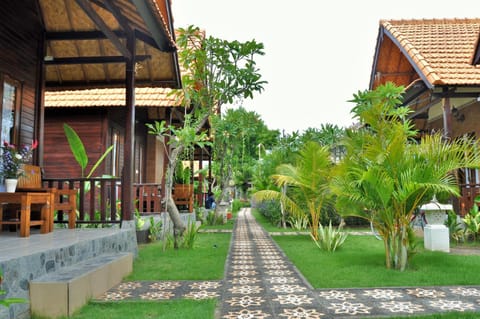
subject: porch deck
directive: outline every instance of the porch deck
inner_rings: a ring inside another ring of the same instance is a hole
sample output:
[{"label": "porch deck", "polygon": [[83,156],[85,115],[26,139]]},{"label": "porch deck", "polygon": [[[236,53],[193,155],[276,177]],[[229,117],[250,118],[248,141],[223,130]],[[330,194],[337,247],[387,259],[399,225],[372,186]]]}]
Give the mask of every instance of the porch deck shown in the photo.
[{"label": "porch deck", "polygon": [[[7,292],[6,298],[20,298],[29,299],[29,282],[46,274],[50,274],[85,260],[105,254],[124,252],[132,252],[135,256],[137,252],[137,246],[135,228],[121,229],[117,227],[113,228],[89,228],[63,229],[55,228],[53,232],[41,235],[38,230],[33,230],[30,237],[19,237],[18,233],[5,231],[0,232],[0,267],[3,271],[3,281],[1,288]],[[0,318],[30,318],[30,304],[16,304],[7,309],[0,306]]]}]

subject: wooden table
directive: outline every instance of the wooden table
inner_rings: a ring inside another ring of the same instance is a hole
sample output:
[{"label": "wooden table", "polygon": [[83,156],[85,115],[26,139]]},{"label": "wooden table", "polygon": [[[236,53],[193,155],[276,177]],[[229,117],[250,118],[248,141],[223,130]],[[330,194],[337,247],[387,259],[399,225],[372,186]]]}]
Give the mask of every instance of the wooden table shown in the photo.
[{"label": "wooden table", "polygon": [[[42,234],[53,231],[53,203],[54,197],[52,192],[18,192],[12,193],[0,192],[0,226],[4,224],[16,225],[20,224],[20,237],[30,237],[30,227],[33,226],[40,225]],[[3,221],[3,204],[20,204],[20,216],[19,220],[9,221]],[[31,204],[38,204],[42,205],[41,208],[40,220],[31,220]]]}]

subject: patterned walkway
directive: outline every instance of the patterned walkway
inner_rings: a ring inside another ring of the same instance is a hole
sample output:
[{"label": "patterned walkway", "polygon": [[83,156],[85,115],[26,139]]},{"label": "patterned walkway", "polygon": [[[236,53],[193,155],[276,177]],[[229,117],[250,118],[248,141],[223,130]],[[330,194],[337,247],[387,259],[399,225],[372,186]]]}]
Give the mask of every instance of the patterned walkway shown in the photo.
[{"label": "patterned walkway", "polygon": [[450,311],[480,311],[480,286],[401,288],[314,289],[313,289],[260,225],[255,220],[248,209],[244,209],[238,214],[223,281],[195,281],[127,282],[121,284],[104,295],[101,300],[119,300],[132,299],[163,300],[177,298],[203,299],[208,298],[219,298],[217,318],[227,319],[268,318],[308,319],[325,318],[358,318],[420,315]]}]

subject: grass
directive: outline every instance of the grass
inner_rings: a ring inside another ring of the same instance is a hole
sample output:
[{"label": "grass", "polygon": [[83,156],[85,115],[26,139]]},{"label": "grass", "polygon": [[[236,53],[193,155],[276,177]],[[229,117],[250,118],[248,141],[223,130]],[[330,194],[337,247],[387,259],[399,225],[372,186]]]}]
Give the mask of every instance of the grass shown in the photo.
[{"label": "grass", "polygon": [[[156,302],[148,301],[122,302],[109,302],[101,303],[91,302],[85,306],[72,316],[71,319],[111,319],[109,318],[121,319],[142,318],[146,319],[150,318],[173,319],[187,319],[210,318],[214,318],[214,314],[216,305],[216,300],[212,299],[199,301],[189,300],[181,300]],[[32,316],[32,319],[47,319],[42,317]]]},{"label": "grass", "polygon": [[358,236],[350,235],[340,249],[333,253],[319,250],[308,236],[274,236],[274,239],[311,284],[316,288],[376,287],[401,286],[429,286],[452,285],[480,285],[480,273],[476,270],[480,261],[480,256],[460,256],[439,252],[425,251],[421,242],[418,253],[414,255],[410,261],[409,268],[404,272],[386,269],[384,265],[384,255],[383,242],[378,240],[371,236]]},{"label": "grass", "polygon": [[225,262],[230,243],[231,233],[199,233],[193,249],[181,249],[177,250],[171,249],[163,250],[162,242],[157,242],[150,244],[140,246],[139,255],[134,262],[133,271],[125,280],[217,280],[223,278]]}]

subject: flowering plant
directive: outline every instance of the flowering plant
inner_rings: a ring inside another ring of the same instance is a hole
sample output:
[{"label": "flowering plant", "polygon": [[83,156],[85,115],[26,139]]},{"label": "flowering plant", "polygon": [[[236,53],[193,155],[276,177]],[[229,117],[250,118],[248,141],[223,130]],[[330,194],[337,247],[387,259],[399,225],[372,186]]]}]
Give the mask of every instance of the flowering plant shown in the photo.
[{"label": "flowering plant", "polygon": [[33,141],[31,145],[23,145],[19,148],[13,144],[9,144],[9,143],[5,141],[1,147],[1,170],[0,174],[5,178],[13,178],[15,179],[19,177],[23,174],[22,164],[27,163],[31,160],[33,151],[38,145],[38,141]]}]

